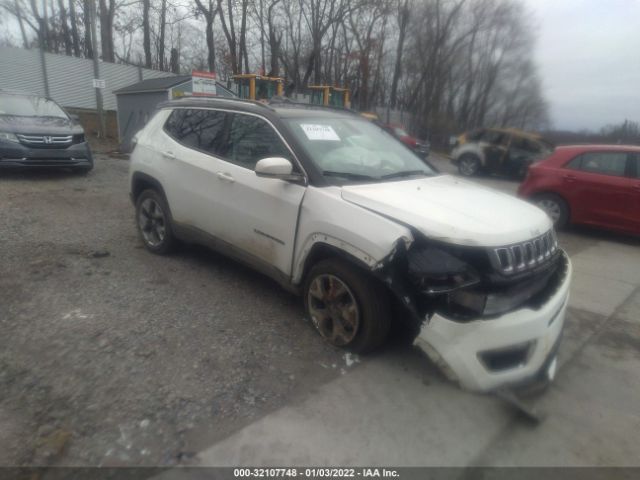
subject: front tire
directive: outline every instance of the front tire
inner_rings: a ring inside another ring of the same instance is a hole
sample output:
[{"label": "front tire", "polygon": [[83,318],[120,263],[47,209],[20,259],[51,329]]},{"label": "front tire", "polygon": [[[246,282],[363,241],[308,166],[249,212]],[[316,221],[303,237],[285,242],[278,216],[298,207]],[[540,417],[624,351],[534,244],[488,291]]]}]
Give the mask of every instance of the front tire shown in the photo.
[{"label": "front tire", "polygon": [[480,169],[480,162],[479,158],[475,155],[467,153],[461,156],[458,161],[458,169],[460,174],[468,177],[476,175]]},{"label": "front tire", "polygon": [[567,226],[569,222],[569,209],[568,205],[564,199],[557,195],[552,193],[544,193],[546,194],[541,194],[534,197],[534,203],[540,208],[546,212],[553,222],[556,229],[561,229]]},{"label": "front tire", "polygon": [[136,201],[136,224],[141,238],[146,248],[150,251],[157,254],[166,254],[171,252],[175,248],[176,240],[172,231],[168,206],[163,196],[154,190],[149,189],[142,192],[138,197]]},{"label": "front tire", "polygon": [[389,332],[391,313],[388,291],[373,278],[347,262],[337,259],[326,259],[313,266],[306,279],[304,289],[305,310],[322,337],[334,346],[348,349],[356,353],[364,353],[372,351],[384,343]]}]

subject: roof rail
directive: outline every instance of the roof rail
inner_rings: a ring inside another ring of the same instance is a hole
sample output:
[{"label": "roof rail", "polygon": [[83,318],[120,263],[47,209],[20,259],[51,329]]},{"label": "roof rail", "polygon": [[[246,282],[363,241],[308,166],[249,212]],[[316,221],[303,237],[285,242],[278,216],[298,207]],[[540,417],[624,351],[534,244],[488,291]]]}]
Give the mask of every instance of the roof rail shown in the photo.
[{"label": "roof rail", "polygon": [[331,110],[356,115],[360,114],[354,110],[345,107],[333,106],[327,106],[308,103],[298,102],[287,97],[275,96],[271,98],[268,104],[275,107],[294,108],[322,110]]},{"label": "roof rail", "polygon": [[211,96],[192,96],[185,96],[163,102],[158,106],[161,107],[172,104],[175,102],[194,102],[192,101],[201,102],[219,102],[242,103],[274,110],[269,105],[263,102],[246,99],[243,99],[235,97]]}]

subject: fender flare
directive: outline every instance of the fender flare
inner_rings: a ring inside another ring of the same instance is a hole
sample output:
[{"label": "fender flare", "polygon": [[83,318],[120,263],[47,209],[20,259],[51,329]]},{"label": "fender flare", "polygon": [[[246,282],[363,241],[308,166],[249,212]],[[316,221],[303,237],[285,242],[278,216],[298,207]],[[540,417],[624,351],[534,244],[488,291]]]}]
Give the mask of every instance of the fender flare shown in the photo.
[{"label": "fender flare", "polygon": [[[373,270],[378,262],[374,257],[355,246],[345,241],[327,234],[319,233],[314,233],[309,236],[298,256],[298,260],[294,262],[292,276],[292,284],[299,285],[303,282],[304,277],[310,266],[310,260],[317,259],[328,256],[329,254],[341,257],[368,271]],[[318,250],[322,250],[322,255],[318,255]]]},{"label": "fender flare", "polygon": [[159,180],[148,174],[137,171],[132,174],[131,180],[130,191],[131,200],[135,204],[136,199],[141,192],[150,187],[156,189],[164,198],[167,202],[167,197],[163,187]]}]

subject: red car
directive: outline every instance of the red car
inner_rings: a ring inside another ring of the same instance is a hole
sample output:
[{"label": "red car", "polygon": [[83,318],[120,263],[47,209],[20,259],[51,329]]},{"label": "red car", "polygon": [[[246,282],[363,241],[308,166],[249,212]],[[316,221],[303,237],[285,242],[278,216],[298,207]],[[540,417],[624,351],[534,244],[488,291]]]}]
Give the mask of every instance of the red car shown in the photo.
[{"label": "red car", "polygon": [[409,134],[403,126],[395,124],[389,124],[387,125],[383,125],[384,128],[409,148],[422,158],[428,157],[430,150],[430,143],[425,140],[419,140]]},{"label": "red car", "polygon": [[519,188],[518,194],[531,200],[548,213],[558,229],[570,223],[592,225],[626,233],[640,235],[640,146],[602,145],[587,145],[559,147],[547,158],[531,166],[525,179]]}]

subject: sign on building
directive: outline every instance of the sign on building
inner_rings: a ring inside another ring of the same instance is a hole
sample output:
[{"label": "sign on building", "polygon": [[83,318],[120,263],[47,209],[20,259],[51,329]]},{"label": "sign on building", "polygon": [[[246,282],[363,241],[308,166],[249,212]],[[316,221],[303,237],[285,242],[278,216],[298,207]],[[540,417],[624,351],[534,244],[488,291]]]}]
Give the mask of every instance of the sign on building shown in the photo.
[{"label": "sign on building", "polygon": [[216,76],[215,72],[207,72],[192,70],[192,96],[213,96],[217,95],[216,84]]}]

